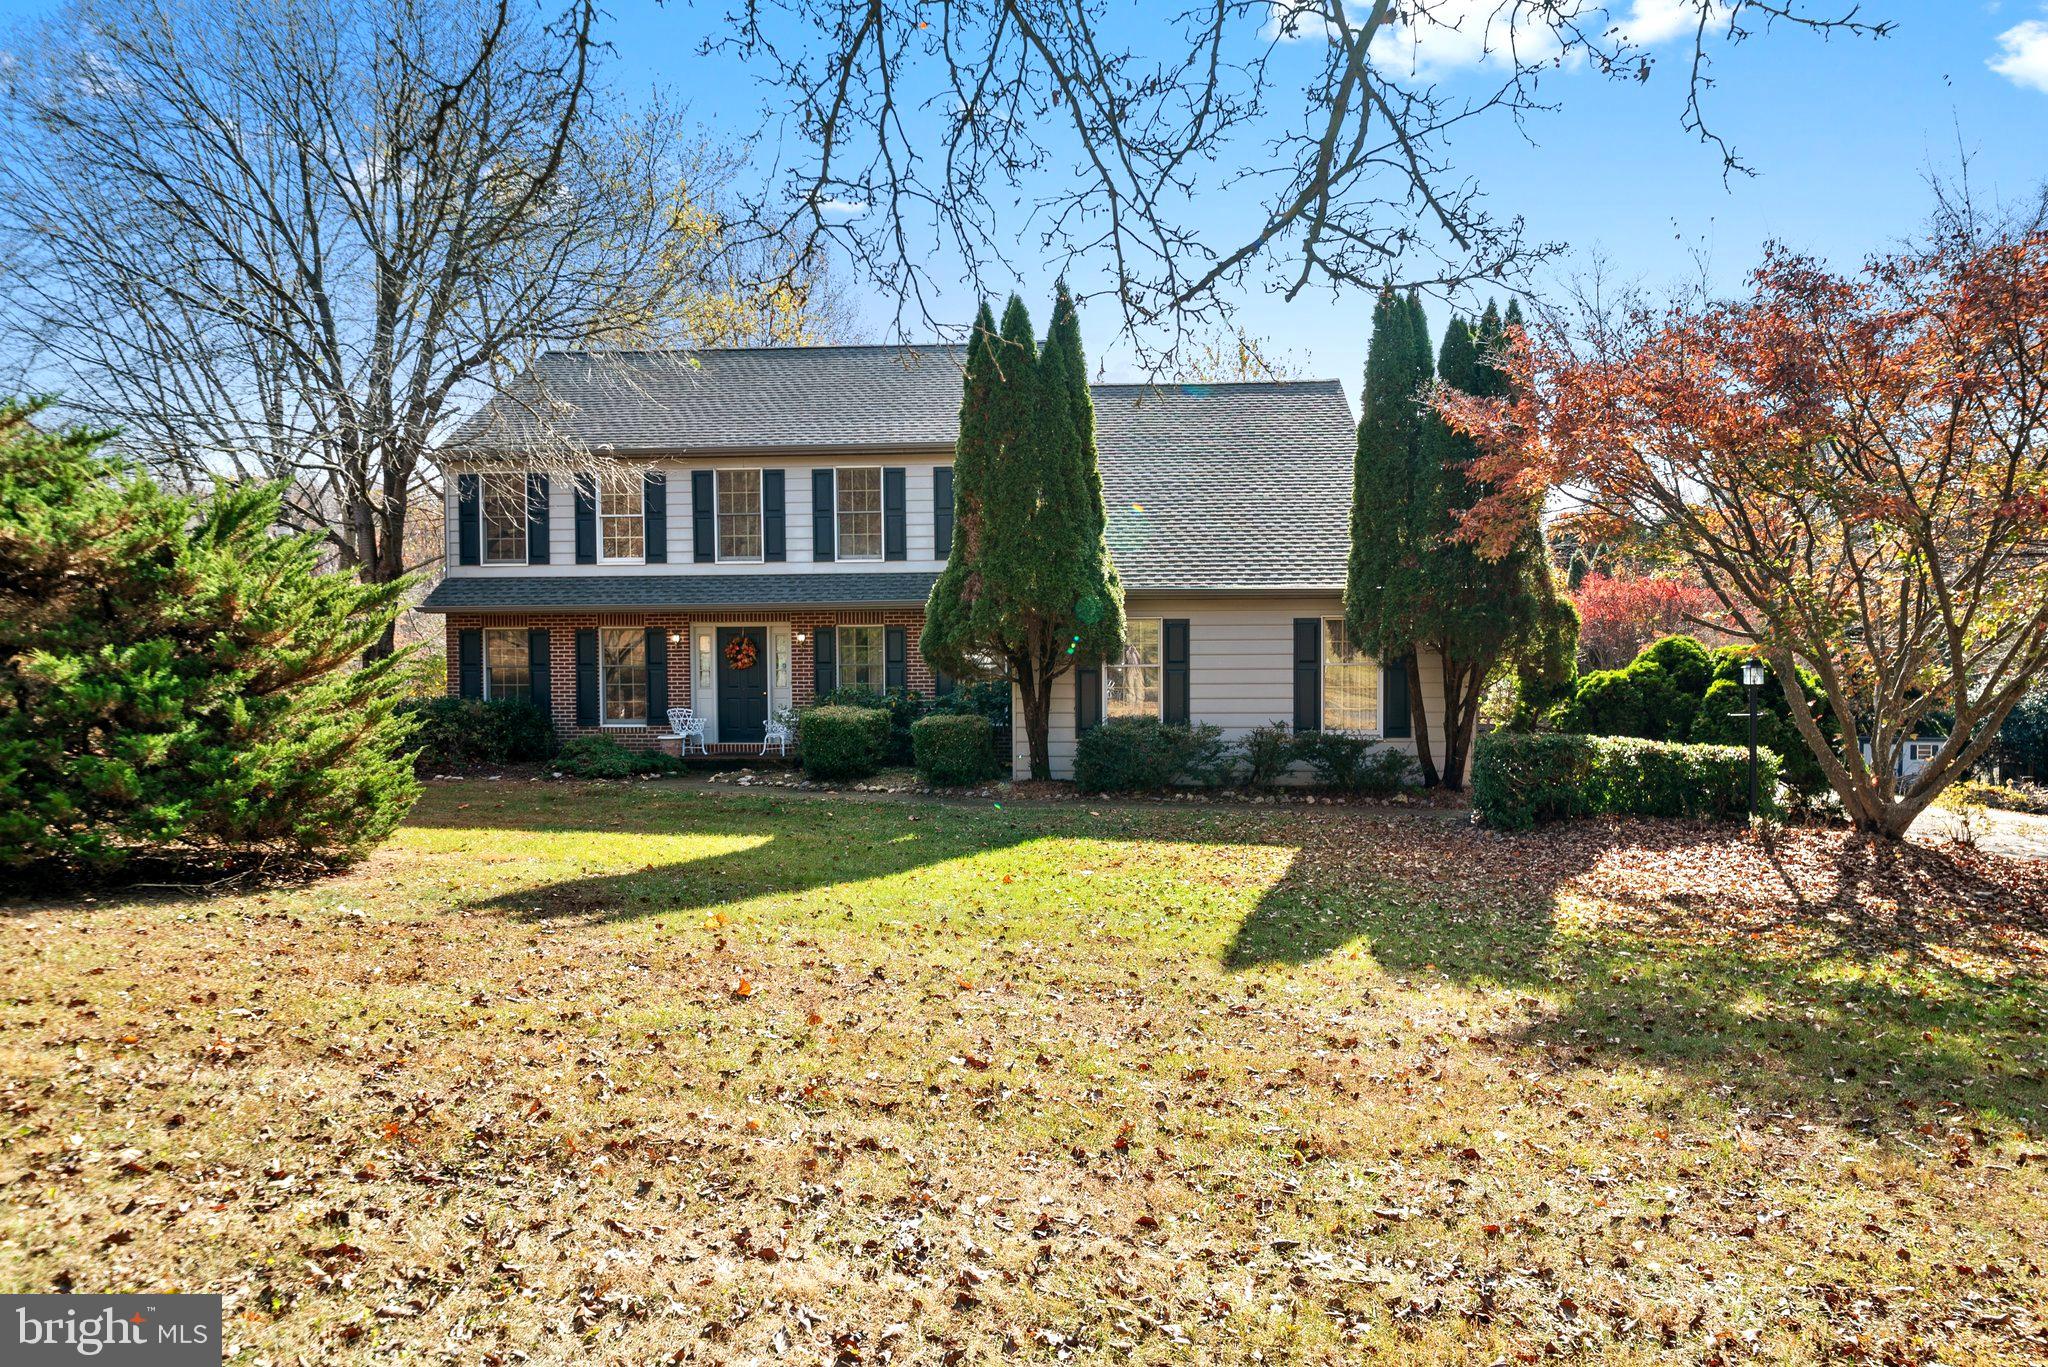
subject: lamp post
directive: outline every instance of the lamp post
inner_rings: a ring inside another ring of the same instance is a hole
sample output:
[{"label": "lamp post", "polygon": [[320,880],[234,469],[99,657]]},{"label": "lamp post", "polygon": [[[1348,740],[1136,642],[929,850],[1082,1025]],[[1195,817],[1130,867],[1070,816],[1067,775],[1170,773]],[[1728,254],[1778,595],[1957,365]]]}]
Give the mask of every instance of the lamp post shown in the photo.
[{"label": "lamp post", "polygon": [[1757,815],[1758,807],[1758,691],[1764,681],[1765,670],[1761,660],[1750,658],[1744,660],[1741,667],[1741,675],[1747,699],[1749,766],[1749,814],[1753,818]]}]

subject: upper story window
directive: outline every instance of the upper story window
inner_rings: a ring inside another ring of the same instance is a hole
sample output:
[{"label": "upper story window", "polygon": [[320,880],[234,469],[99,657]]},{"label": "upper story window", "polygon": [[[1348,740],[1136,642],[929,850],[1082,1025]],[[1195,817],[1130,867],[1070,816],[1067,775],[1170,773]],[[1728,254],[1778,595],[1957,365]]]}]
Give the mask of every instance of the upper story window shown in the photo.
[{"label": "upper story window", "polygon": [[881,559],[884,551],[883,477],[880,467],[839,468],[835,473],[836,499],[836,535],[839,558],[847,560]]},{"label": "upper story window", "polygon": [[1322,730],[1374,735],[1380,731],[1380,671],[1377,661],[1355,648],[1349,640],[1342,618],[1323,620],[1324,638],[1322,657]]},{"label": "upper story window", "polygon": [[527,538],[528,520],[526,475],[522,472],[487,472],[482,475],[480,493],[484,543],[483,556],[485,563],[526,563],[528,558]]},{"label": "upper story window", "polygon": [[643,628],[603,628],[600,632],[600,683],[604,725],[643,725],[647,723],[649,701],[646,634]]},{"label": "upper story window", "polygon": [[484,696],[489,699],[531,699],[531,663],[527,633],[524,629],[488,628],[484,630]]},{"label": "upper story window", "polygon": [[1160,717],[1163,712],[1163,661],[1162,618],[1132,618],[1127,620],[1126,643],[1121,655],[1103,665],[1104,713],[1107,717]]},{"label": "upper story window", "polygon": [[885,641],[885,628],[878,626],[838,627],[838,685],[846,689],[863,689],[878,693],[886,692]]},{"label": "upper story window", "polygon": [[717,557],[719,561],[759,561],[763,559],[762,479],[760,469],[747,470],[717,470],[716,475]]},{"label": "upper story window", "polygon": [[639,472],[628,470],[607,471],[599,476],[598,503],[601,543],[600,559],[605,562],[638,562],[644,559],[645,546],[644,497],[644,478]]}]

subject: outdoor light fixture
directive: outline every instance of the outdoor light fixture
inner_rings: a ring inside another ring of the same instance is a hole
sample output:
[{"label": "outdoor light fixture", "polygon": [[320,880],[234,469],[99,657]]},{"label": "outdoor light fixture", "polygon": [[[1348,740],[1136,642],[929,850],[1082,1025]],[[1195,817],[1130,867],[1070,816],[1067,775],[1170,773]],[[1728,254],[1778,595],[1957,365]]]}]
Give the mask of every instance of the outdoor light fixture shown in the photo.
[{"label": "outdoor light fixture", "polygon": [[672,645],[680,644],[681,640],[680,633],[671,631],[668,637],[669,643]]},{"label": "outdoor light fixture", "polygon": [[1758,813],[1758,692],[1764,681],[1765,669],[1761,660],[1751,656],[1741,663],[1741,677],[1745,690],[1747,706],[1749,763],[1749,812],[1752,818]]},{"label": "outdoor light fixture", "polygon": [[794,634],[794,641],[801,644],[807,640],[807,635],[803,632],[799,631]]}]

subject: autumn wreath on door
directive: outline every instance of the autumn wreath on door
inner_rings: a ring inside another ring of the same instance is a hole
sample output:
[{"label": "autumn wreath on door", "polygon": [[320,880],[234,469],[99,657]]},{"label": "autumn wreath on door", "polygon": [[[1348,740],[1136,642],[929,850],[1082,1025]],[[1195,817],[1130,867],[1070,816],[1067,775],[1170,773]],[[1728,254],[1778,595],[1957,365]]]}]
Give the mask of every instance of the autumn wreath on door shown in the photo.
[{"label": "autumn wreath on door", "polygon": [[750,669],[758,660],[758,646],[750,635],[740,634],[731,639],[724,648],[724,657],[729,666],[736,671],[744,671]]}]

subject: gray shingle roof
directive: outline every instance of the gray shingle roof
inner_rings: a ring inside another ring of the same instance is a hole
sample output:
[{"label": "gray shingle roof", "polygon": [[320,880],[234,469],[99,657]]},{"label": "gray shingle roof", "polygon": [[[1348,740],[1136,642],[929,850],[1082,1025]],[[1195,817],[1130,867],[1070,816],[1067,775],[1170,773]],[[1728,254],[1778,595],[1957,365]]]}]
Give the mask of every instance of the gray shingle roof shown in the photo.
[{"label": "gray shingle roof", "polygon": [[620,454],[788,450],[874,446],[889,448],[951,445],[956,434],[965,347],[938,345],[781,347],[602,353],[546,353],[508,394],[496,397],[455,434],[451,446],[518,453],[546,441]]},{"label": "gray shingle roof", "polygon": [[797,572],[772,574],[699,573],[592,575],[474,575],[445,578],[425,599],[421,609],[431,612],[558,609],[573,610],[898,605],[924,605],[937,575],[930,572]]},{"label": "gray shingle roof", "polygon": [[[1337,380],[1093,386],[1111,552],[1126,586],[1134,590],[1340,588],[1346,572],[1354,419]],[[495,400],[456,436],[456,447],[517,451],[556,438],[617,454],[949,447],[956,436],[963,347],[933,345],[709,350],[693,353],[550,354],[537,364],[534,382],[550,404],[546,418],[508,398]]]}]

